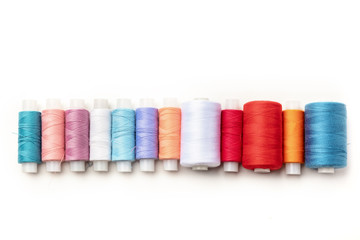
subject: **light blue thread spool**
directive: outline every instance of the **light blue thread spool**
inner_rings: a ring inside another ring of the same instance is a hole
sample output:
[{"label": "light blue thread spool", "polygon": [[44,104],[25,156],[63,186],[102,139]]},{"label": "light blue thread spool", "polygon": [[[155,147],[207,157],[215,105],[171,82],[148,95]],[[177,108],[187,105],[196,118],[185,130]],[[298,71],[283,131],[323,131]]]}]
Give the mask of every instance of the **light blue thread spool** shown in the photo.
[{"label": "light blue thread spool", "polygon": [[18,163],[22,164],[23,171],[29,173],[37,173],[37,165],[41,163],[41,113],[37,109],[37,104],[35,100],[23,100],[23,111],[19,112],[18,147]]},{"label": "light blue thread spool", "polygon": [[112,111],[112,161],[116,161],[117,169],[120,172],[132,172],[132,164],[135,160],[135,112],[132,108],[130,99],[119,99],[117,102],[117,109]]},{"label": "light blue thread spool", "polygon": [[305,163],[308,168],[317,168],[319,173],[334,173],[334,169],[346,167],[347,163],[347,137],[346,114],[346,107],[344,103],[330,102],[316,102],[305,105]]}]

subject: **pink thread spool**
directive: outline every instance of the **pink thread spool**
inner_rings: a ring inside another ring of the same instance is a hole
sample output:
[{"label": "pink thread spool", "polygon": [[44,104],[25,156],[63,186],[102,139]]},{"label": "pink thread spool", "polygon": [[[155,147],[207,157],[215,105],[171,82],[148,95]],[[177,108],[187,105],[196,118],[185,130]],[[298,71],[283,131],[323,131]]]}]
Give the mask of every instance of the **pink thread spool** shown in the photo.
[{"label": "pink thread spool", "polygon": [[89,111],[85,109],[85,105],[84,100],[78,99],[72,99],[70,102],[70,109],[65,111],[65,133],[66,155],[65,159],[70,162],[70,170],[74,172],[85,172],[85,162],[89,160],[89,121],[90,123]]},{"label": "pink thread spool", "polygon": [[46,164],[46,168],[48,172],[61,172],[61,164],[65,157],[65,112],[62,108],[61,101],[58,99],[48,99],[46,103],[46,109],[42,111],[42,159]]}]

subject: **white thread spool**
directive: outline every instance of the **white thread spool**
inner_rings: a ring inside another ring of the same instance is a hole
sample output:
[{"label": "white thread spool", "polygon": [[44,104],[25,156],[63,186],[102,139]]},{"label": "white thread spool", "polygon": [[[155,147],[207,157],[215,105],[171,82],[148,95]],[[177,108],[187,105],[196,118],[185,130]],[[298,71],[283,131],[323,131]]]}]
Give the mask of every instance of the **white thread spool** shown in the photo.
[{"label": "white thread spool", "polygon": [[[163,161],[163,166],[165,171],[178,171],[178,163],[179,159],[166,159],[161,161]],[[179,108],[178,102],[176,98],[165,98],[163,104],[164,102],[164,108],[170,107],[175,108]]]},{"label": "white thread spool", "polygon": [[[285,164],[286,170],[286,174],[289,175],[301,175],[301,164],[299,163],[287,163]],[[285,109],[288,110],[302,110],[300,101],[295,101],[291,100],[293,101],[287,101],[285,105]]]},{"label": "white thread spool", "polygon": [[[155,160],[157,159],[140,159],[140,171],[145,172],[154,172],[155,170]],[[150,98],[142,98],[144,99],[140,99],[140,102],[139,107],[142,108],[156,108],[156,105],[154,99]]]},{"label": "white thread spool", "polygon": [[[22,105],[22,111],[39,111],[39,108],[36,100],[28,99],[27,100],[23,100]],[[27,163],[22,163],[22,168],[23,172],[28,173],[37,173],[38,169],[37,171],[38,164],[34,162],[25,162]]]},{"label": "white thread spool", "polygon": [[[224,110],[242,110],[242,108],[238,99],[226,99],[225,103],[225,107]],[[239,170],[239,163],[237,162],[224,162],[223,165],[224,171],[227,172],[238,172]]]},{"label": "white thread spool", "polygon": [[220,127],[221,119],[221,105],[215,102],[211,102],[206,98],[198,98],[189,102],[183,103],[181,108],[182,112],[181,135],[181,155],[180,164],[185,167],[190,167],[194,170],[208,170],[208,168],[217,167],[220,165],[220,139],[221,131]]},{"label": "white thread spool", "polygon": [[90,115],[90,161],[93,161],[94,171],[101,172],[108,172],[108,163],[111,159],[111,111],[109,108],[108,100],[104,99],[94,99],[94,108]]},{"label": "white thread spool", "polygon": [[[85,172],[85,162],[88,160],[72,160],[74,161],[70,161],[70,171],[75,172]],[[70,105],[69,109],[86,109],[85,101],[82,99],[71,99],[70,101]]]},{"label": "white thread spool", "polygon": [[[116,161],[117,171],[120,172],[132,172],[132,161],[128,161],[120,160],[121,161]],[[117,100],[117,108],[120,109],[132,109],[131,99],[126,99],[122,98]]]},{"label": "white thread spool", "polygon": [[[63,159],[57,159],[55,160],[51,160],[45,161],[46,165],[46,171],[54,173],[61,172],[61,163]],[[62,110],[63,108],[60,99],[47,99],[46,102],[46,109],[53,110],[57,109]]]}]

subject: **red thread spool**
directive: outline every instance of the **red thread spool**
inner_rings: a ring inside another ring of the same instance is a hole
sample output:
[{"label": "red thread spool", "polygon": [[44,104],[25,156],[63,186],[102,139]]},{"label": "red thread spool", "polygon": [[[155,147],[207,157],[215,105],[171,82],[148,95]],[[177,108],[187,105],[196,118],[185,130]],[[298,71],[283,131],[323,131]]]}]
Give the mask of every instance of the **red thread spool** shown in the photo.
[{"label": "red thread spool", "polygon": [[240,107],[238,100],[232,99],[226,100],[225,108],[221,114],[221,160],[224,164],[224,172],[238,172],[238,166],[241,161],[242,153],[242,138],[243,116],[243,112]]},{"label": "red thread spool", "polygon": [[244,106],[243,137],[243,156],[242,160],[244,168],[253,170],[256,172],[269,172],[272,170],[280,169],[283,163],[282,156],[282,106],[280,103],[268,101],[254,101],[246,103]]}]

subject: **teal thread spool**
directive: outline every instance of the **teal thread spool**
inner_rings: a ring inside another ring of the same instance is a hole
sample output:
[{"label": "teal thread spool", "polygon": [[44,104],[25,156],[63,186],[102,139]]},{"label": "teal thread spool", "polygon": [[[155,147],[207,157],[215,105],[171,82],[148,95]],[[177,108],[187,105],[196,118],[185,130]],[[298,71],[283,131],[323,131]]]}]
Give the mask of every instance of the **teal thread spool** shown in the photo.
[{"label": "teal thread spool", "polygon": [[37,104],[35,100],[23,100],[23,111],[19,112],[18,141],[18,163],[22,164],[23,171],[29,173],[37,173],[37,165],[41,163],[41,114],[38,110]]},{"label": "teal thread spool", "polygon": [[345,104],[334,102],[316,102],[305,105],[305,163],[306,167],[318,169],[318,173],[334,173],[335,169],[346,167],[347,163],[347,116]]}]

